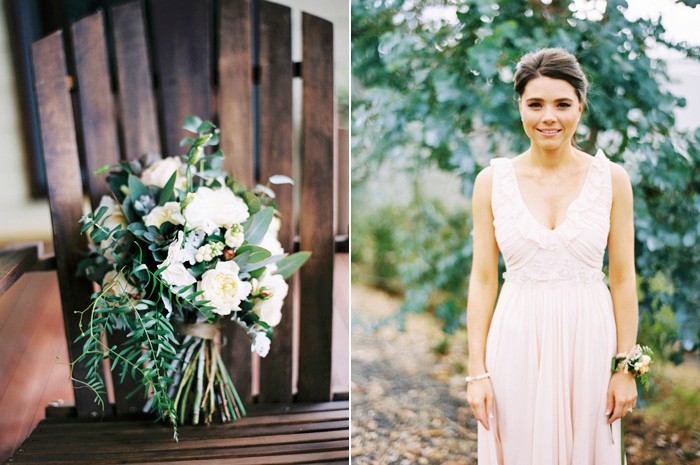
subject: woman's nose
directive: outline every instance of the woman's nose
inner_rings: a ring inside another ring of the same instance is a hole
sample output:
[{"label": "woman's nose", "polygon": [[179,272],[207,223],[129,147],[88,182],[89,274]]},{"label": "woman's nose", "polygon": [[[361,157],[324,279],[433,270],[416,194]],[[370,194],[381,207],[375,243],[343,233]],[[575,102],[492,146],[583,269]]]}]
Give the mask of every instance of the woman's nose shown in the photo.
[{"label": "woman's nose", "polygon": [[542,117],[542,121],[550,123],[555,121],[555,117],[552,109],[547,108],[546,107]]}]

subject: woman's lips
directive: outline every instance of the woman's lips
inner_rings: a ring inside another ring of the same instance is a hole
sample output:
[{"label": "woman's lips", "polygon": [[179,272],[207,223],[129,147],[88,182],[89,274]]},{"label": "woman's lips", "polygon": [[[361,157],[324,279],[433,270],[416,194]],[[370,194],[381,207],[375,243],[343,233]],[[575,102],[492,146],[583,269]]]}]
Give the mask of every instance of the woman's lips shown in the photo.
[{"label": "woman's lips", "polygon": [[537,129],[537,131],[541,134],[545,136],[551,137],[556,135],[560,133],[562,129]]}]

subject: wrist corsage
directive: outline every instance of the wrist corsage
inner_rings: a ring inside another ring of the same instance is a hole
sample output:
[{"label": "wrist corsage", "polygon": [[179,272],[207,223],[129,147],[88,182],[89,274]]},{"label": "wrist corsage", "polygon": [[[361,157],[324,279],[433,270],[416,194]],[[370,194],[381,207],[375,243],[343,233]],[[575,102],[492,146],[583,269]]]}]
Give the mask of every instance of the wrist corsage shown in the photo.
[{"label": "wrist corsage", "polygon": [[628,352],[618,353],[612,360],[612,364],[611,368],[612,372],[622,371],[625,373],[630,373],[635,377],[639,378],[643,386],[648,389],[649,385],[648,378],[648,374],[652,361],[653,351],[647,346],[641,346],[637,344]]}]

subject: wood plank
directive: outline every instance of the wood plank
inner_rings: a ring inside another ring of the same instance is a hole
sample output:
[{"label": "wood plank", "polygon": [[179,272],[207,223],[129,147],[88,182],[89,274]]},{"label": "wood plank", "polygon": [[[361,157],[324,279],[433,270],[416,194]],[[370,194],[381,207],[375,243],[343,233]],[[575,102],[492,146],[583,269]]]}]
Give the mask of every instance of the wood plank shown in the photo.
[{"label": "wood plank", "polygon": [[334,253],[334,260],[333,318],[332,357],[332,365],[331,388],[333,396],[348,396],[350,389],[350,284],[350,258],[348,253]]},{"label": "wood plank", "polygon": [[208,460],[218,459],[220,464],[236,458],[256,458],[264,462],[269,457],[284,457],[311,452],[316,453],[343,450],[348,448],[349,441],[347,440],[326,441],[315,443],[286,444],[280,445],[273,444],[260,446],[239,446],[232,448],[216,448],[204,451],[183,449],[165,452],[161,451],[152,452],[134,451],[116,453],[98,452],[74,452],[58,453],[48,457],[35,456],[30,453],[17,455],[14,463],[54,463],[93,464],[98,463],[102,465],[141,462],[152,462],[163,463],[163,460],[169,460],[165,463],[180,463],[191,460],[198,463],[204,454]]},{"label": "wood plank", "polygon": [[[88,249],[85,238],[81,233],[78,221],[81,216],[83,199],[72,106],[68,91],[65,58],[62,35],[59,31],[33,44],[32,55],[43,148],[47,176],[62,181],[49,184],[49,197],[58,274],[67,343],[71,361],[77,359],[81,353],[81,345],[74,342],[81,333],[79,326],[79,311],[89,307],[92,284],[86,279],[75,276],[80,255],[76,251]],[[74,383],[76,407],[80,416],[100,415],[91,392]],[[85,379],[87,371],[83,365],[79,364],[74,367],[73,376],[78,379]]]},{"label": "wood plank", "polygon": [[[260,177],[259,181],[264,185],[272,174],[282,174],[293,178],[292,74],[291,41],[291,11],[288,7],[265,1],[260,1]],[[259,400],[263,403],[291,401],[293,392],[292,379],[292,334],[294,323],[292,307],[294,283],[289,281],[290,291],[282,309],[283,319],[275,329],[270,352],[261,362]],[[277,206],[284,222],[278,236],[284,250],[291,251],[294,244],[294,218],[292,185],[275,186]]]},{"label": "wood plank", "polygon": [[349,234],[350,224],[349,226],[350,214],[350,175],[349,171],[350,163],[350,137],[349,130],[345,128],[339,128],[337,131],[337,192],[336,235],[340,234],[345,235]]},{"label": "wood plank", "polygon": [[0,297],[25,273],[31,269],[38,259],[38,247],[35,245],[12,250],[8,249],[0,250]]},{"label": "wood plank", "polygon": [[159,112],[161,123],[161,138],[166,157],[184,153],[178,142],[187,134],[181,129],[186,116],[196,115],[204,119],[212,119],[211,90],[211,55],[212,13],[209,0],[151,0],[151,10],[158,13],[151,15],[154,40],[159,97]]},{"label": "wood plank", "polygon": [[[220,139],[220,148],[225,154],[224,168],[228,172],[233,172],[236,180],[252,188],[254,183],[253,124],[252,91],[253,84],[252,69],[252,54],[250,8],[250,0],[220,0],[218,34],[219,39],[218,76],[218,96],[217,107],[219,115]],[[227,342],[221,349],[224,362],[245,405],[250,405],[253,400],[252,392],[253,380],[252,358],[249,338],[235,322],[227,321],[222,329],[222,334]]]},{"label": "wood plank", "polygon": [[61,444],[68,445],[72,444],[77,447],[87,442],[102,441],[109,437],[109,440],[127,443],[133,446],[143,445],[147,448],[154,444],[161,444],[157,447],[169,448],[169,444],[198,444],[204,441],[224,441],[235,438],[259,437],[273,435],[282,435],[311,433],[318,432],[334,432],[343,431],[347,436],[349,428],[349,419],[307,423],[297,423],[277,425],[266,425],[231,428],[224,425],[215,425],[208,427],[201,427],[181,426],[179,430],[180,435],[179,442],[172,441],[172,429],[165,425],[134,425],[130,423],[122,424],[122,428],[106,428],[103,423],[93,423],[91,428],[81,428],[73,426],[66,428],[54,422],[43,422],[26,442],[24,447],[35,450],[44,449],[53,450],[56,440],[60,438]]},{"label": "wood plank", "polygon": [[[249,457],[231,457],[226,459],[225,463],[228,465],[265,465],[318,463],[320,461],[324,461],[349,459],[349,451],[347,447],[343,448],[341,443],[336,449],[317,452],[313,451],[308,452],[304,451],[296,453],[288,453],[281,455],[255,456]],[[197,458],[193,459],[160,461],[148,461],[128,462],[134,465],[164,465],[176,463],[183,465],[218,465],[222,463],[222,458]],[[45,465],[62,465],[70,463],[82,463],[71,459],[67,460],[43,460],[39,462],[33,457],[29,457],[20,453],[15,456],[12,462],[8,462],[8,465],[16,463],[41,463]],[[93,462],[81,462],[84,463],[95,463]]]},{"label": "wood plank", "polygon": [[113,6],[111,14],[118,87],[118,104],[123,145],[123,154],[127,160],[133,160],[150,153],[157,154],[161,153],[152,74],[148,53],[144,16],[140,0]]},{"label": "wood plank", "polygon": [[[274,425],[298,425],[326,421],[346,420],[349,416],[348,410],[333,410],[327,411],[291,414],[268,415],[257,417],[244,417],[234,422],[214,426],[218,429],[232,429]],[[50,428],[51,434],[56,434],[61,431],[79,432],[89,434],[94,428],[99,428],[100,432],[109,430],[117,434],[125,434],[130,431],[139,431],[145,428],[152,427],[155,433],[160,427],[164,432],[172,429],[167,425],[158,424],[151,421],[103,421],[72,421],[61,419],[54,421],[46,420],[45,428]],[[42,435],[43,428],[38,428],[34,435]],[[195,427],[192,431],[199,431]],[[188,425],[182,428],[188,429]]]},{"label": "wood plank", "polygon": [[249,337],[236,322],[229,320],[224,320],[221,332],[223,338],[223,342],[220,349],[222,357],[237,390],[246,408],[251,405],[253,401],[252,390],[252,366],[251,341]]},{"label": "wood plank", "polygon": [[98,12],[75,23],[71,26],[74,59],[77,81],[77,92],[79,104],[78,114],[81,125],[82,145],[84,151],[83,158],[87,172],[87,183],[92,206],[96,208],[102,196],[110,192],[105,176],[97,176],[93,174],[100,167],[118,162],[120,158],[114,100],[111,87],[107,50],[102,11]]},{"label": "wood plank", "polygon": [[[110,192],[105,176],[97,176],[93,174],[95,170],[105,165],[115,164],[120,160],[120,156],[114,98],[112,94],[103,16],[102,11],[98,12],[75,23],[71,26],[77,78],[77,87],[80,106],[79,111],[82,130],[85,163],[91,202],[93,209],[97,207],[102,196]],[[122,384],[108,373],[112,379],[115,393],[115,401],[118,415],[139,412],[145,402],[138,396],[127,399],[127,395],[141,384],[128,376]],[[110,345],[121,345],[127,342],[126,331],[116,331],[108,337]]]},{"label": "wood plank", "polygon": [[300,271],[301,291],[300,342],[298,396],[300,401],[319,401],[331,399],[331,370],[334,227],[334,193],[332,181],[334,177],[334,133],[333,36],[332,23],[304,12],[302,18],[303,44],[303,117],[302,151],[303,157],[300,218],[300,249],[313,251],[312,257]]},{"label": "wood plank", "polygon": [[219,86],[217,107],[219,115],[219,126],[221,130],[220,147],[226,156],[225,167],[228,172],[233,171],[237,180],[253,188],[254,183],[252,86],[253,88],[250,10],[250,0],[220,0],[219,25],[219,74],[218,78]]},{"label": "wood plank", "polygon": [[[7,389],[0,393],[0,442],[12,441],[12,450],[16,449],[42,418],[37,418],[37,411],[42,411],[45,404],[56,399],[55,395],[62,393],[68,399],[73,396],[69,380],[69,371],[65,364],[67,357],[66,349],[61,332],[56,335],[56,329],[61,330],[61,312],[58,306],[59,298],[56,277],[52,274],[29,275],[32,286],[39,285],[42,290],[38,295],[34,292],[24,294],[15,308],[17,313],[27,315],[21,326],[15,328],[16,334],[0,339],[2,346],[11,347],[11,357],[15,359],[16,365],[9,369],[3,368],[0,372],[9,377]],[[62,353],[62,360],[56,360],[57,353]],[[59,382],[50,385],[51,380]]]},{"label": "wood plank", "polygon": [[[148,456],[155,458],[159,452],[161,459],[174,458],[185,450],[222,450],[224,455],[230,456],[231,452],[224,449],[242,448],[254,446],[313,443],[346,440],[350,438],[347,430],[337,430],[335,431],[320,431],[271,435],[250,435],[235,437],[217,437],[192,441],[182,440],[178,442],[166,439],[159,441],[141,441],[128,438],[124,441],[124,437],[120,435],[112,439],[97,439],[102,447],[91,452],[101,456],[90,458],[90,451],[86,453],[84,461],[93,461],[97,463],[108,459],[109,455],[121,454],[122,460],[142,460]],[[49,458],[56,457],[57,452],[68,455],[80,450],[80,444],[72,441],[66,442],[63,437],[48,441],[36,441],[26,444],[23,449],[35,456],[43,456]],[[141,433],[148,433],[146,428]],[[60,438],[60,446],[56,444]]]}]

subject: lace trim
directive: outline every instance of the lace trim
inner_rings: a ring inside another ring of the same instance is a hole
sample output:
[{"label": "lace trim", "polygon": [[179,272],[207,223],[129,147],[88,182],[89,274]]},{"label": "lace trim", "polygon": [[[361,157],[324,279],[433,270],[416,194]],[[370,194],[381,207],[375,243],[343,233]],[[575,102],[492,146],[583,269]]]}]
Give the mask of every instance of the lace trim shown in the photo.
[{"label": "lace trim", "polygon": [[604,273],[599,270],[581,270],[572,269],[568,270],[554,269],[547,271],[528,269],[520,269],[513,271],[507,271],[503,273],[503,277],[506,282],[511,282],[525,284],[550,283],[580,283],[585,284],[594,283],[602,281],[604,277]]}]

